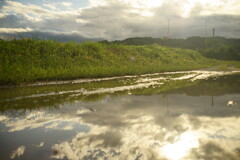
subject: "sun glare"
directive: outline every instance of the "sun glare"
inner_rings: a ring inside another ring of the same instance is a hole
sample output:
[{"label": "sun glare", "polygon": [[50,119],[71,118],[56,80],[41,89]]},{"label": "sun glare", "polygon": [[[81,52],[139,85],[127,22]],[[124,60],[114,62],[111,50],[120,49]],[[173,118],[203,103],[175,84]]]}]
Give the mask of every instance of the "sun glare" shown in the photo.
[{"label": "sun glare", "polygon": [[135,9],[129,11],[132,13],[134,13],[144,17],[150,17],[154,15],[153,13],[147,10]]},{"label": "sun glare", "polygon": [[162,149],[161,147],[161,153],[166,157],[171,160],[179,160],[186,156],[187,156],[188,152],[189,154],[190,149],[198,147],[199,145],[197,133],[191,131],[187,132],[186,132],[182,134],[181,134],[178,141],[174,143],[165,145]]},{"label": "sun glare", "polygon": [[185,18],[190,16],[192,8],[194,5],[194,3],[187,3],[183,5],[182,16],[183,17]]},{"label": "sun glare", "polygon": [[163,1],[164,0],[122,0],[122,1],[127,3],[134,7],[135,8],[152,8],[157,7],[162,5]]}]

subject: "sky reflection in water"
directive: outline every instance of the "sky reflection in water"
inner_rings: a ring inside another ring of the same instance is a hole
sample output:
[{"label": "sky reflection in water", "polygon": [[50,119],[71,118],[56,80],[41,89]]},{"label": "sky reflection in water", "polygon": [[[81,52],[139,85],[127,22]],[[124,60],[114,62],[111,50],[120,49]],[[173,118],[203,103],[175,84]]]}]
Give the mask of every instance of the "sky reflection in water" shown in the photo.
[{"label": "sky reflection in water", "polygon": [[[92,102],[75,101],[60,103],[57,107],[37,108],[31,110],[22,108],[18,110],[4,110],[0,116],[0,156],[6,159],[81,159],[110,159],[134,159],[138,160],[145,159],[179,160],[198,159],[213,159],[224,160],[228,159],[237,160],[240,158],[240,121],[239,117],[240,111],[239,76],[233,76],[229,78],[227,76],[214,80],[212,79],[200,81],[197,85],[184,88],[171,90],[154,95],[124,95],[113,97],[110,93],[100,100]],[[227,102],[231,100],[237,103],[233,106],[227,106]],[[218,86],[218,88],[209,88],[209,82],[213,86]]]}]

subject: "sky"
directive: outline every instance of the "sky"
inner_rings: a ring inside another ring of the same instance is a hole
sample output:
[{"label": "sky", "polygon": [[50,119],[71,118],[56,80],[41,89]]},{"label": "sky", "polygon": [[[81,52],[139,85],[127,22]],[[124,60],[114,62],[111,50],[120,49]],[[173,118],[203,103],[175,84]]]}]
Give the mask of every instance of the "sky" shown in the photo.
[{"label": "sky", "polygon": [[212,29],[215,28],[215,35],[230,38],[240,38],[240,0],[151,0],[67,0],[0,0],[0,33],[8,33],[41,32],[59,35],[77,35],[88,38],[99,38],[109,40],[120,40],[131,37],[152,37],[156,38],[166,36],[173,38],[184,38],[192,36],[199,36],[203,37],[212,35]]}]

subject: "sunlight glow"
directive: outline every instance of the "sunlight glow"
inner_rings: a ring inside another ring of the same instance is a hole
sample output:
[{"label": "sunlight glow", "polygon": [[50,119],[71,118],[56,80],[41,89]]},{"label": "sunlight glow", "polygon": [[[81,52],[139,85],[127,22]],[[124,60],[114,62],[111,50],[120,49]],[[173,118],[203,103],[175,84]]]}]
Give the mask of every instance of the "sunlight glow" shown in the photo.
[{"label": "sunlight glow", "polygon": [[192,9],[194,5],[194,3],[190,3],[192,2],[188,3],[187,3],[183,5],[182,10],[182,17],[186,18],[190,16]]},{"label": "sunlight glow", "polygon": [[150,10],[153,8],[161,6],[163,2],[162,0],[120,0],[123,2],[131,6],[132,6],[133,9],[130,11],[133,13],[139,14],[140,16],[147,17],[151,17],[155,14]]},{"label": "sunlight glow", "polygon": [[76,20],[75,18],[76,23],[80,23],[84,24],[89,22],[89,21],[82,19],[77,18]]},{"label": "sunlight glow", "polygon": [[152,12],[145,10],[133,9],[129,11],[132,13],[134,13],[144,17],[150,17],[154,15]]},{"label": "sunlight glow", "polygon": [[124,2],[129,4],[135,8],[152,8],[161,6],[163,2],[162,0],[121,0]]},{"label": "sunlight glow", "polygon": [[172,144],[168,144],[161,148],[161,152],[163,155],[171,160],[179,160],[186,156],[192,148],[195,148],[199,146],[198,137],[197,133],[190,131],[189,131],[180,135],[179,140],[176,142]]}]

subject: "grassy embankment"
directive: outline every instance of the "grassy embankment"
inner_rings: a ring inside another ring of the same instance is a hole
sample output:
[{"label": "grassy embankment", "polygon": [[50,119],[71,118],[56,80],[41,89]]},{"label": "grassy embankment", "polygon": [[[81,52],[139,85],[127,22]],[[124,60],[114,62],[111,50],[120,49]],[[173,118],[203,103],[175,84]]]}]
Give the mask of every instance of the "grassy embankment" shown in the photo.
[{"label": "grassy embankment", "polygon": [[45,80],[58,80],[82,78],[87,78],[104,77],[125,75],[150,73],[168,71],[189,70],[209,67],[217,65],[224,62],[205,58],[197,52],[193,50],[182,49],[178,48],[171,48],[160,46],[155,44],[151,45],[136,46],[104,44],[95,42],[88,42],[81,44],[73,43],[75,42],[62,43],[54,41],[42,40],[18,40],[6,41],[0,40],[0,85],[13,84],[19,84]]}]

